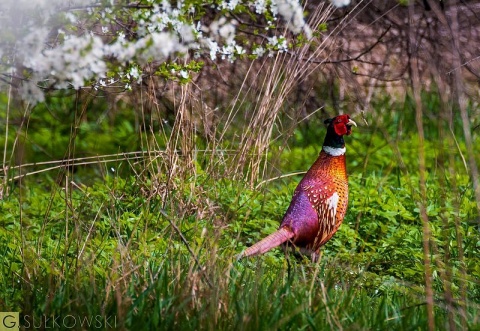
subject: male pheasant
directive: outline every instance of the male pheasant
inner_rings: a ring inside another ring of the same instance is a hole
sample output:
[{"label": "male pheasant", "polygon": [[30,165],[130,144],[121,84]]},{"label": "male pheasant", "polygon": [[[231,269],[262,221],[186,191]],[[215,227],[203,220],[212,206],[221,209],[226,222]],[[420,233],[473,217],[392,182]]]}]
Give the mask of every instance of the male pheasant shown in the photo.
[{"label": "male pheasant", "polygon": [[325,120],[327,131],[322,150],[319,156],[300,182],[294,192],[290,205],[285,214],[278,230],[247,249],[240,254],[240,258],[264,253],[288,241],[300,249],[301,253],[311,253],[314,259],[318,254],[320,247],[326,243],[336,232],[344,219],[348,202],[348,184],[346,170],[344,135],[350,135],[352,126],[357,124],[347,115],[340,115],[334,118]]}]

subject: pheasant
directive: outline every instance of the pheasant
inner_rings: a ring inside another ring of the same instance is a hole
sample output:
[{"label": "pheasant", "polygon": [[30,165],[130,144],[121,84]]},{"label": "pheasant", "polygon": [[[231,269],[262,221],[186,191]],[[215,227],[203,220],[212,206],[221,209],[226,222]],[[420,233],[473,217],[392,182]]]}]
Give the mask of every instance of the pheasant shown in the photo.
[{"label": "pheasant", "polygon": [[351,135],[351,127],[357,124],[347,115],[340,115],[324,121],[327,126],[327,133],[319,156],[300,182],[294,192],[290,205],[285,214],[278,230],[245,250],[239,257],[240,258],[262,254],[277,246],[288,242],[299,248],[301,253],[311,254],[314,261],[318,256],[319,250],[336,232],[344,219],[348,202],[348,184],[346,170],[345,154],[346,150],[343,135]]}]

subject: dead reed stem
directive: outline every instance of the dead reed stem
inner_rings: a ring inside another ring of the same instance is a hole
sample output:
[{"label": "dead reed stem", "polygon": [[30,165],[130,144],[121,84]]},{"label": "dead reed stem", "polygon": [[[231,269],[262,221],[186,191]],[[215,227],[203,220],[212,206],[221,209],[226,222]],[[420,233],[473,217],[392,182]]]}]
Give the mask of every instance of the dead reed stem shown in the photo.
[{"label": "dead reed stem", "polygon": [[[312,62],[311,59],[320,58],[327,60],[329,55],[324,51],[332,40],[328,38],[311,40],[291,52],[278,53],[273,59],[268,58],[260,65],[261,71],[249,70],[242,86],[245,95],[256,93],[253,97],[254,104],[248,124],[240,139],[240,149],[238,156],[233,164],[233,172],[237,178],[244,176],[252,187],[258,180],[259,174],[265,175],[267,157],[275,126],[281,113],[289,110],[285,108],[285,102],[296,86],[305,80],[323,64],[323,62]],[[314,28],[326,22],[333,12],[331,5],[319,5],[312,14],[309,23]],[[233,108],[238,110],[243,100],[237,97]],[[252,88],[250,84],[246,84],[247,80],[256,83],[256,89]],[[293,121],[297,120],[299,116],[292,116]],[[228,117],[232,119],[233,109]]]},{"label": "dead reed stem", "polygon": [[[456,92],[457,102],[460,110],[460,114],[464,135],[471,180],[472,180],[478,214],[480,215],[480,182],[478,168],[475,158],[475,151],[474,153],[470,121],[467,109],[467,98],[463,81],[462,69],[462,64],[460,54],[461,46],[458,40],[460,38],[457,7],[454,5],[452,8],[452,12],[450,30],[451,34],[453,61],[453,67],[458,69],[454,71],[454,85]],[[477,222],[480,228],[480,216],[477,220]],[[456,0],[451,2],[456,3]]]},{"label": "dead reed stem", "polygon": [[426,207],[427,197],[426,186],[425,148],[424,143],[425,137],[423,123],[423,111],[422,107],[420,77],[418,66],[418,42],[415,35],[413,22],[414,12],[414,4],[409,5],[409,15],[410,19],[409,32],[410,71],[410,75],[415,103],[415,120],[418,132],[419,146],[418,145],[419,167],[419,176],[420,202],[419,200],[420,215],[423,226],[423,249],[425,277],[425,290],[426,296],[428,325],[429,331],[435,331],[434,308],[434,296],[432,284],[432,272],[430,264],[431,255],[430,250],[430,244],[431,232]]}]

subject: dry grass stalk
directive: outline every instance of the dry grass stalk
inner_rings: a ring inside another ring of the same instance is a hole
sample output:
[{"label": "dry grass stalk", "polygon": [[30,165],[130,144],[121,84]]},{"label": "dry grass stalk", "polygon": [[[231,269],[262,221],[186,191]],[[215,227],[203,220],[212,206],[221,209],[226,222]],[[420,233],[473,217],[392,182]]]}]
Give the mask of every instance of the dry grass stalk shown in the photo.
[{"label": "dry grass stalk", "polygon": [[[418,51],[415,41],[415,33],[412,26],[410,26],[410,72],[415,105],[415,121],[417,126],[419,143],[418,149],[419,163],[419,183],[420,195],[419,200],[420,216],[423,226],[423,247],[425,275],[425,290],[427,309],[428,326],[430,331],[435,330],[434,307],[434,294],[432,284],[432,270],[430,264],[431,257],[430,248],[431,232],[426,209],[427,199],[426,184],[425,137],[423,123],[423,110],[422,106],[420,76],[418,66]],[[409,10],[410,20],[414,15],[413,5],[410,5]]]}]

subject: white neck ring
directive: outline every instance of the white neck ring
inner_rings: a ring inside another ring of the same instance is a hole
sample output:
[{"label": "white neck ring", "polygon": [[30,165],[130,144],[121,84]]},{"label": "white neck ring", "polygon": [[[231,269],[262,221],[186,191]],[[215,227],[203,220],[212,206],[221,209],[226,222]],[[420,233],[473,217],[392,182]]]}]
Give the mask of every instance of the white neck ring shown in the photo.
[{"label": "white neck ring", "polygon": [[336,148],[328,146],[323,146],[323,151],[324,151],[328,154],[332,156],[340,156],[345,154],[346,150],[346,148],[345,147],[341,148]]}]

